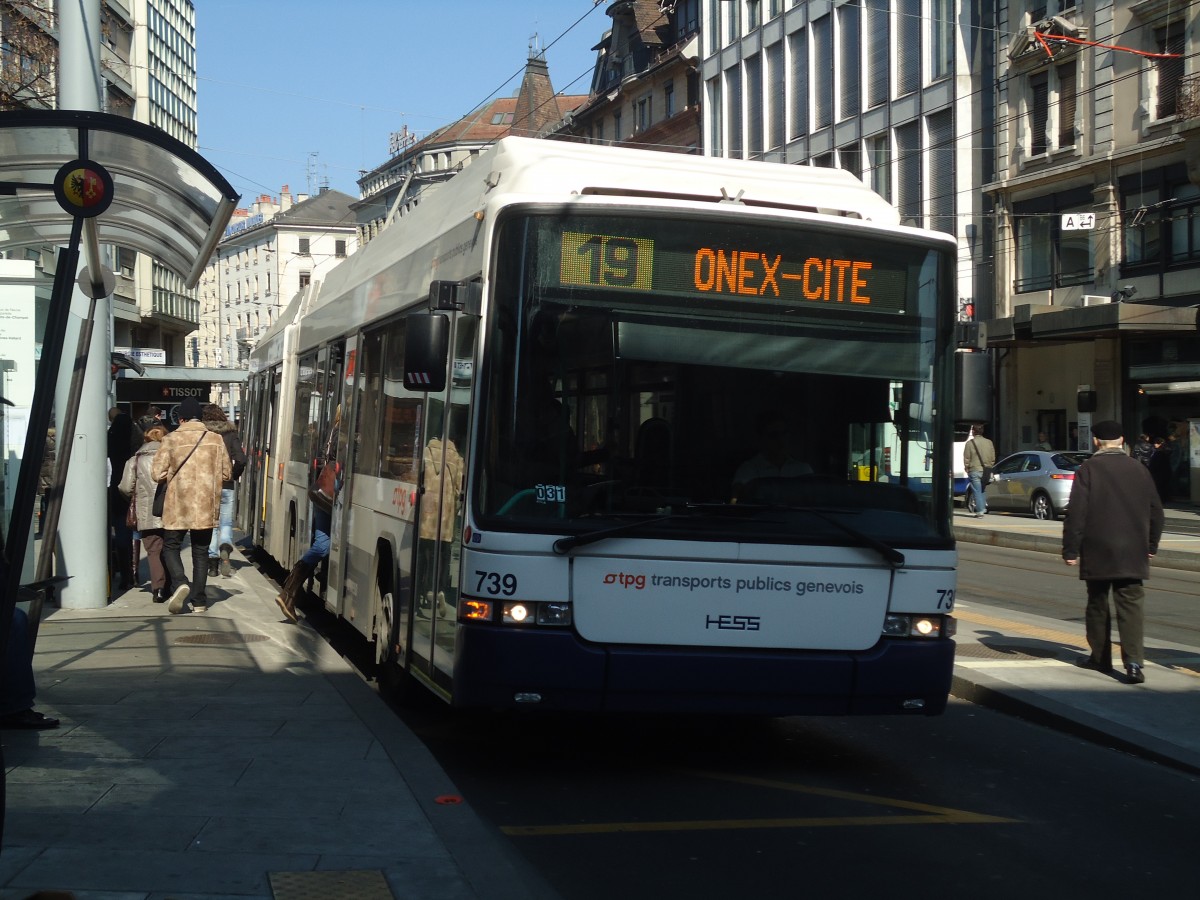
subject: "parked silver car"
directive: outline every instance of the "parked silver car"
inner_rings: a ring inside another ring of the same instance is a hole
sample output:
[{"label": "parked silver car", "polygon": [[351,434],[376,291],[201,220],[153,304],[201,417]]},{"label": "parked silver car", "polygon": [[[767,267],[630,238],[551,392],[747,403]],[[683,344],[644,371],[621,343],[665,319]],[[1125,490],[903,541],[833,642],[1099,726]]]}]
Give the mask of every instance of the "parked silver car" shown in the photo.
[{"label": "parked silver car", "polygon": [[[1066,513],[1075,472],[1091,454],[1085,452],[1031,450],[1014,453],[998,461],[993,470],[993,481],[984,488],[988,510],[1027,512],[1039,519],[1049,520]],[[967,511],[975,512],[975,500],[973,492],[967,491]]]}]

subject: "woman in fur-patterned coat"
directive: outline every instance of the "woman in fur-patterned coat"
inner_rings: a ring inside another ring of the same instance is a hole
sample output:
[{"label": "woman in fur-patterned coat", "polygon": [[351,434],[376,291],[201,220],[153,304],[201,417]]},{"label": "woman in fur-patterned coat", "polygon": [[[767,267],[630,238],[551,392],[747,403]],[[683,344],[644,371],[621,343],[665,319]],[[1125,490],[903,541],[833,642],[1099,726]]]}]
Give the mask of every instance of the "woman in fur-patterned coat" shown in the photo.
[{"label": "woman in fur-patterned coat", "polygon": [[[174,590],[168,602],[168,610],[173,614],[182,613],[185,601],[191,596],[193,613],[207,611],[206,588],[208,568],[208,549],[213,528],[218,524],[222,486],[232,475],[231,461],[222,438],[207,428],[201,420],[201,406],[194,398],[187,398],[177,409],[179,428],[165,437],[153,460],[152,475],[156,483],[169,479],[162,516],[164,535],[163,557]],[[185,536],[190,536],[192,547],[192,581],[187,583],[180,556],[180,549]]]}]

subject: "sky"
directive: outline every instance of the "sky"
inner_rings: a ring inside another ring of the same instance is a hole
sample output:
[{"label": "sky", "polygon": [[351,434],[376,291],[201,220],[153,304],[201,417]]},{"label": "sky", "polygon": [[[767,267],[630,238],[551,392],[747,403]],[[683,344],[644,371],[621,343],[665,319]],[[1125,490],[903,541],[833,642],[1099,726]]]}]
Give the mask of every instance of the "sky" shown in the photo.
[{"label": "sky", "polygon": [[516,94],[533,39],[545,48],[552,84],[558,93],[587,94],[597,45],[612,20],[603,13],[609,3],[590,0],[463,0],[436,3],[396,0],[196,0],[199,152],[227,178],[247,205],[263,193],[277,197],[286,183],[293,194],[314,192],[323,184],[357,198],[357,174],[383,164],[389,157],[389,134],[406,128],[420,137],[459,118],[494,97]]}]

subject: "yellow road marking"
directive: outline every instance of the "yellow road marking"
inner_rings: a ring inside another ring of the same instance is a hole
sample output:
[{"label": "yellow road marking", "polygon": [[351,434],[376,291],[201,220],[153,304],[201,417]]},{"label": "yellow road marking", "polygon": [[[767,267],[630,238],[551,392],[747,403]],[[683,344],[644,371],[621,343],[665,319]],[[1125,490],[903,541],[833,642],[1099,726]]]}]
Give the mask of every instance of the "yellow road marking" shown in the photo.
[{"label": "yellow road marking", "polygon": [[511,836],[561,836],[595,834],[670,832],[870,826],[973,824],[1011,824],[1021,821],[910,801],[746,776],[729,775],[713,772],[692,771],[685,773],[697,777],[863,803],[922,813],[906,815],[839,816],[750,819],[615,822],[560,825],[503,826],[500,831]]}]

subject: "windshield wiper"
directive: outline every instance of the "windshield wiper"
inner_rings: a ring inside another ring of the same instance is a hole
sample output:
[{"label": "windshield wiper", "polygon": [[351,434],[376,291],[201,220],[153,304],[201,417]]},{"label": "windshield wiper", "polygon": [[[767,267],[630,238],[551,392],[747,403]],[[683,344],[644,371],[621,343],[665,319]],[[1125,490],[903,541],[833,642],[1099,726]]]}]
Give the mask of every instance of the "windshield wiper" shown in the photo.
[{"label": "windshield wiper", "polygon": [[639,519],[608,528],[604,528],[582,534],[561,538],[555,541],[552,546],[553,551],[558,555],[565,555],[575,548],[596,542],[625,533],[635,531],[643,527],[679,517],[675,512],[644,519]]},{"label": "windshield wiper", "polygon": [[832,525],[880,554],[884,560],[894,569],[904,565],[905,557],[901,552],[888,544],[838,520],[821,510],[801,507],[793,507],[797,511],[807,513]]}]

